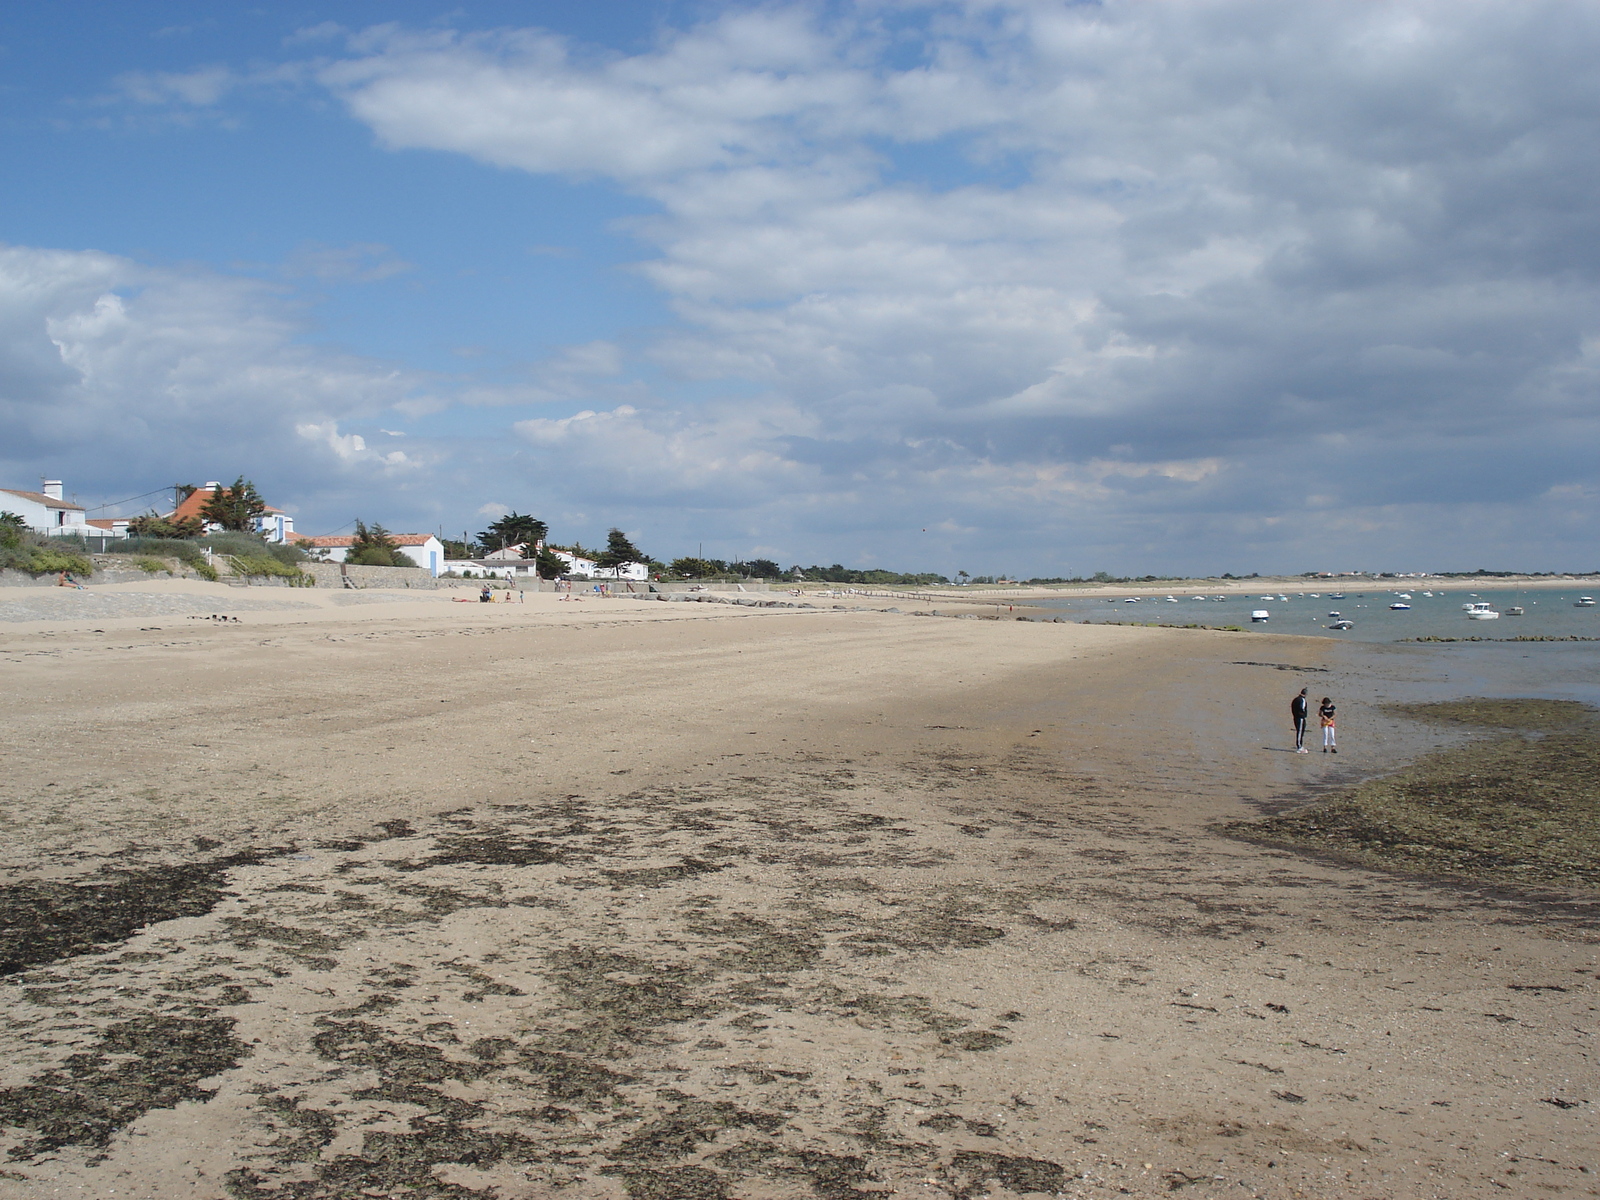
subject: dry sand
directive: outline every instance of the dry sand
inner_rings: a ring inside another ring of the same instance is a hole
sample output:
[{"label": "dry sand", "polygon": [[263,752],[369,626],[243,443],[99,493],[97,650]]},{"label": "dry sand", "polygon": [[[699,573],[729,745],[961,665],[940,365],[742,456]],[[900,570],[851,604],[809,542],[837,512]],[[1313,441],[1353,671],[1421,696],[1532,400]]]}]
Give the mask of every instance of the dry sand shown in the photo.
[{"label": "dry sand", "polygon": [[[1454,1197],[1600,1195],[1593,1113],[1597,956],[1593,896],[1497,896],[1329,864],[1225,838],[1212,829],[1399,765],[1448,736],[1378,716],[1376,701],[1431,671],[1428,649],[1224,633],[613,601],[453,604],[451,595],[248,591],[170,583],[89,590],[44,611],[0,608],[6,954],[0,1197],[756,1197],[920,1196]],[[1341,698],[1341,756],[1286,754],[1287,698],[1302,685]]]}]

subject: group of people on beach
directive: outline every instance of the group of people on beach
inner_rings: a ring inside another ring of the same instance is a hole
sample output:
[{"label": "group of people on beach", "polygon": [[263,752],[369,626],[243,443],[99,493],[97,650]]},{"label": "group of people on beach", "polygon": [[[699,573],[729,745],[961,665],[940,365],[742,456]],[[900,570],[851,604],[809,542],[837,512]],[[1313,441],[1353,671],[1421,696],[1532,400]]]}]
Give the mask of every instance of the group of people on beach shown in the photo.
[{"label": "group of people on beach", "polygon": [[[1310,753],[1304,744],[1309,715],[1308,689],[1303,687],[1291,702],[1291,713],[1295,737],[1295,751],[1301,754]],[[1329,697],[1323,697],[1317,710],[1323,734],[1323,753],[1337,753],[1335,718],[1335,706]]]}]

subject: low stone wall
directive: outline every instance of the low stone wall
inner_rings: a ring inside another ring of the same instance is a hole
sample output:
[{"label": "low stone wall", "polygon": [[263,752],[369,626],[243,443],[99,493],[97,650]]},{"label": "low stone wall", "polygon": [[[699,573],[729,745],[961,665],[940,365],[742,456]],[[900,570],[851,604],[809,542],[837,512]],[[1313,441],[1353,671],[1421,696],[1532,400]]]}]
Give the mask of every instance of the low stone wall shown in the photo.
[{"label": "low stone wall", "polygon": [[301,568],[315,578],[317,588],[344,589],[347,580],[357,589],[433,589],[473,583],[465,580],[435,579],[425,568],[355,566],[333,563],[305,563]]},{"label": "low stone wall", "polygon": [[[86,587],[169,578],[198,578],[193,571],[184,566],[179,560],[168,558],[155,558],[164,565],[161,571],[150,573],[134,565],[135,555],[90,555],[94,568],[94,574],[79,579]],[[0,587],[38,586],[43,587],[58,587],[58,572],[51,572],[38,576],[17,570],[0,570]]]}]

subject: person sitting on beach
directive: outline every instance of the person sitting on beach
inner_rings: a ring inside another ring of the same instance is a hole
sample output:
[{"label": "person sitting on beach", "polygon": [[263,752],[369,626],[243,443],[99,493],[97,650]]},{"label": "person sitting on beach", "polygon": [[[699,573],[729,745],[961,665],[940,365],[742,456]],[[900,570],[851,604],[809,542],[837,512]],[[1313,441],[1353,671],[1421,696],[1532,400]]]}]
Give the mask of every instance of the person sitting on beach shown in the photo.
[{"label": "person sitting on beach", "polygon": [[1336,707],[1329,697],[1323,697],[1319,707],[1319,716],[1324,739],[1323,752],[1338,753],[1335,730],[1335,713]]},{"label": "person sitting on beach", "polygon": [[1307,697],[1308,689],[1302,688],[1298,694],[1291,702],[1291,712],[1296,744],[1296,753],[1306,754],[1308,750],[1303,746],[1308,716],[1309,703]]},{"label": "person sitting on beach", "polygon": [[479,599],[483,603],[491,603],[493,598],[491,586],[486,582],[483,586]]}]

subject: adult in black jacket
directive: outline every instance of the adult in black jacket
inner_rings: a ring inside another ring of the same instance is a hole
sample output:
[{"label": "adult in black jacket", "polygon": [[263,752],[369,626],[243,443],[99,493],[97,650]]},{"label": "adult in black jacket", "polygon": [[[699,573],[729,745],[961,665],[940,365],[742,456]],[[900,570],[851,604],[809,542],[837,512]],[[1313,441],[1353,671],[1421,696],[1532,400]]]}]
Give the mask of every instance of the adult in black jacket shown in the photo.
[{"label": "adult in black jacket", "polygon": [[1291,702],[1291,713],[1295,735],[1296,753],[1309,753],[1303,745],[1308,719],[1309,705],[1306,688],[1302,688],[1298,695]]}]

